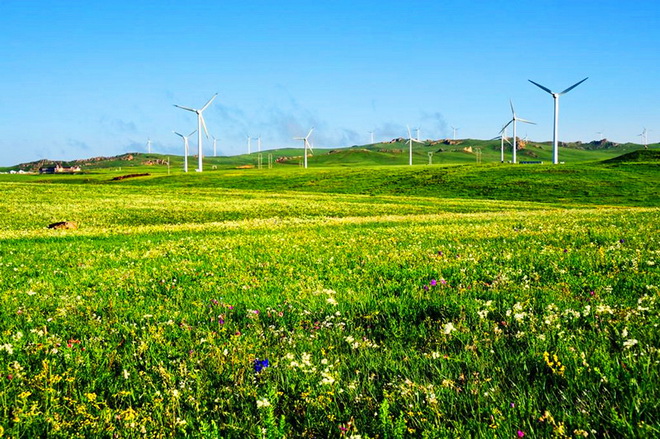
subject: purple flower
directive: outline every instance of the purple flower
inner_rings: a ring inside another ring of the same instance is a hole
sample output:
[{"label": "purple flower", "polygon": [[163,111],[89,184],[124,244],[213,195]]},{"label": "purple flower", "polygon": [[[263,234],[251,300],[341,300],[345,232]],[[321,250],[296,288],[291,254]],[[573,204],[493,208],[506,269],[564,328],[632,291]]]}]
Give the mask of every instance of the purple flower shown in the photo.
[{"label": "purple flower", "polygon": [[429,290],[429,286],[428,285],[424,285],[424,287],[423,287],[425,291],[428,291]]},{"label": "purple flower", "polygon": [[256,373],[260,373],[264,368],[269,367],[269,360],[267,359],[262,360],[256,359],[254,361],[254,369]]},{"label": "purple flower", "polygon": [[624,243],[625,241],[625,239],[620,239],[619,241],[620,243]]},{"label": "purple flower", "polygon": [[525,433],[523,431],[519,430],[517,432],[518,437],[521,438],[525,436]]},{"label": "purple flower", "polygon": [[436,286],[437,284],[437,283],[436,279],[432,279],[430,282],[431,287],[432,286]]}]

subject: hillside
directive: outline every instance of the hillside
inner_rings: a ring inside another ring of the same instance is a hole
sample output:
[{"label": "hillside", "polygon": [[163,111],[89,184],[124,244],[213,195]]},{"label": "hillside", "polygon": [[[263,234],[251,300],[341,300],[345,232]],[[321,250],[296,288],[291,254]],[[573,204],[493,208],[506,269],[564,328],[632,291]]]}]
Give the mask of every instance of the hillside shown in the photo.
[{"label": "hillside", "polygon": [[[0,172],[37,172],[41,167],[59,165],[66,167],[79,166],[83,172],[94,172],[132,168],[141,168],[140,172],[158,172],[167,171],[169,163],[170,172],[179,172],[183,167],[184,158],[178,155],[152,154],[134,152],[112,157],[97,157],[67,161],[58,161],[45,159],[4,168],[0,168]],[[461,139],[457,140],[428,140],[413,145],[413,164],[442,164],[499,163],[501,146],[498,140]],[[397,138],[388,142],[331,149],[316,148],[313,156],[309,157],[309,166],[369,166],[404,165],[408,163],[409,147],[405,139]],[[560,160],[567,163],[573,163],[603,160],[644,148],[635,144],[618,144],[607,141],[584,143],[578,142],[563,144],[560,148]],[[270,158],[273,168],[301,166],[304,151],[300,148],[283,148],[263,151],[261,155],[262,167],[266,168]],[[259,153],[232,156],[204,157],[205,170],[259,167]],[[528,142],[518,139],[518,161],[539,161],[550,162],[552,158],[552,145],[548,142]],[[505,161],[511,161],[511,146],[505,143]],[[196,156],[189,156],[189,169],[194,170],[197,162]],[[648,145],[652,149],[658,149],[660,145]]]}]

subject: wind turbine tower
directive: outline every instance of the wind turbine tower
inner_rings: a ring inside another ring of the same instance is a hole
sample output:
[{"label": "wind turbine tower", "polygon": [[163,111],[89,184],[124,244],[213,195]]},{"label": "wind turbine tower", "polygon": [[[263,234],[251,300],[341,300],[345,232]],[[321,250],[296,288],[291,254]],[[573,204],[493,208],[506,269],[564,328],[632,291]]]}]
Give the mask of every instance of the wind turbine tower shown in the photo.
[{"label": "wind turbine tower", "polygon": [[304,167],[305,169],[309,166],[307,166],[307,162],[308,150],[312,151],[312,148],[310,144],[309,139],[314,129],[314,127],[312,127],[308,133],[307,136],[303,137],[297,137],[293,139],[296,140],[302,140],[304,144]]},{"label": "wind turbine tower", "polygon": [[453,140],[456,140],[456,133],[459,128],[456,128],[452,126],[451,129],[452,127],[453,133]]},{"label": "wind turbine tower", "polygon": [[420,141],[420,127],[417,127],[416,130],[416,137],[417,141]]},{"label": "wind turbine tower", "polygon": [[516,122],[518,121],[531,124],[535,124],[536,123],[517,117],[515,113],[514,107],[510,99],[510,103],[512,114],[512,118],[503,129],[503,132],[509,124],[513,124],[513,142],[512,147],[513,151],[512,156],[512,161],[514,164],[517,163],[517,139]]},{"label": "wind turbine tower", "polygon": [[188,138],[196,132],[198,130],[196,130],[192,132],[187,136],[185,136],[175,131],[172,132],[174,133],[182,138],[184,142],[184,172],[188,173],[188,165],[189,145]]},{"label": "wind turbine tower", "polygon": [[559,164],[558,149],[558,129],[559,107],[559,96],[567,93],[588,79],[588,77],[582,80],[559,93],[554,92],[547,88],[531,80],[528,81],[550,94],[553,98],[554,102],[554,116],[553,139],[553,164]]},{"label": "wind turbine tower", "polygon": [[251,154],[251,138],[248,134],[247,136],[247,147],[248,155]]},{"label": "wind turbine tower", "polygon": [[151,146],[152,142],[150,138],[148,138],[147,145],[147,151],[150,155],[151,153]]},{"label": "wind turbine tower", "polygon": [[409,138],[409,142],[408,140],[409,146],[409,164],[411,167],[413,163],[413,155],[412,144],[413,142],[420,143],[424,143],[418,140],[412,138],[410,127],[408,125],[407,127]]},{"label": "wind turbine tower", "polygon": [[261,152],[261,136],[259,135],[257,139],[258,143],[258,152]]},{"label": "wind turbine tower", "polygon": [[374,131],[368,131],[369,135],[370,133],[371,144],[374,144]]},{"label": "wind turbine tower", "polygon": [[197,171],[202,173],[203,169],[203,160],[202,137],[202,128],[203,128],[207,138],[209,137],[207,128],[203,117],[203,113],[217,96],[216,92],[209,100],[201,109],[197,109],[186,107],[180,106],[175,104],[174,106],[182,109],[196,113],[198,121],[198,127],[196,131],[198,132],[198,167]]},{"label": "wind turbine tower", "polygon": [[214,137],[216,136],[212,136],[213,140],[213,145],[214,157],[217,157],[217,138]]},{"label": "wind turbine tower", "polygon": [[641,136],[644,146],[645,149],[648,149],[648,141],[647,134],[648,130],[644,127],[642,133],[637,136]]}]

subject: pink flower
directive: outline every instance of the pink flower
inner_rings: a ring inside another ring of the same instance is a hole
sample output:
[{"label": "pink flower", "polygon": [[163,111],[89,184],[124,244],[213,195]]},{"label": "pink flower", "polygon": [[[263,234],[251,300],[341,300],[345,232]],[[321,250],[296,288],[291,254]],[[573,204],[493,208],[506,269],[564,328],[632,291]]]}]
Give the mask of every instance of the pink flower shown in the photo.
[{"label": "pink flower", "polygon": [[519,430],[517,432],[518,437],[521,438],[525,436],[525,433],[523,431]]}]

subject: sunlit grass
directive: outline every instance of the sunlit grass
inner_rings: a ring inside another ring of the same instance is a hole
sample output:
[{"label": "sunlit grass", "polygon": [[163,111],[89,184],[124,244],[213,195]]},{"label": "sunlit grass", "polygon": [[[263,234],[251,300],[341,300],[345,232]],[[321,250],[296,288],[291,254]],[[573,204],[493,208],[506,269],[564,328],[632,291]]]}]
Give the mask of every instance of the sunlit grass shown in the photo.
[{"label": "sunlit grass", "polygon": [[[50,185],[24,183],[3,185],[0,219],[0,428],[6,437],[475,437],[651,437],[660,434],[659,318],[657,208],[558,208],[531,202],[305,193],[125,185]],[[47,223],[62,220],[77,221],[78,230],[48,230]]]}]

